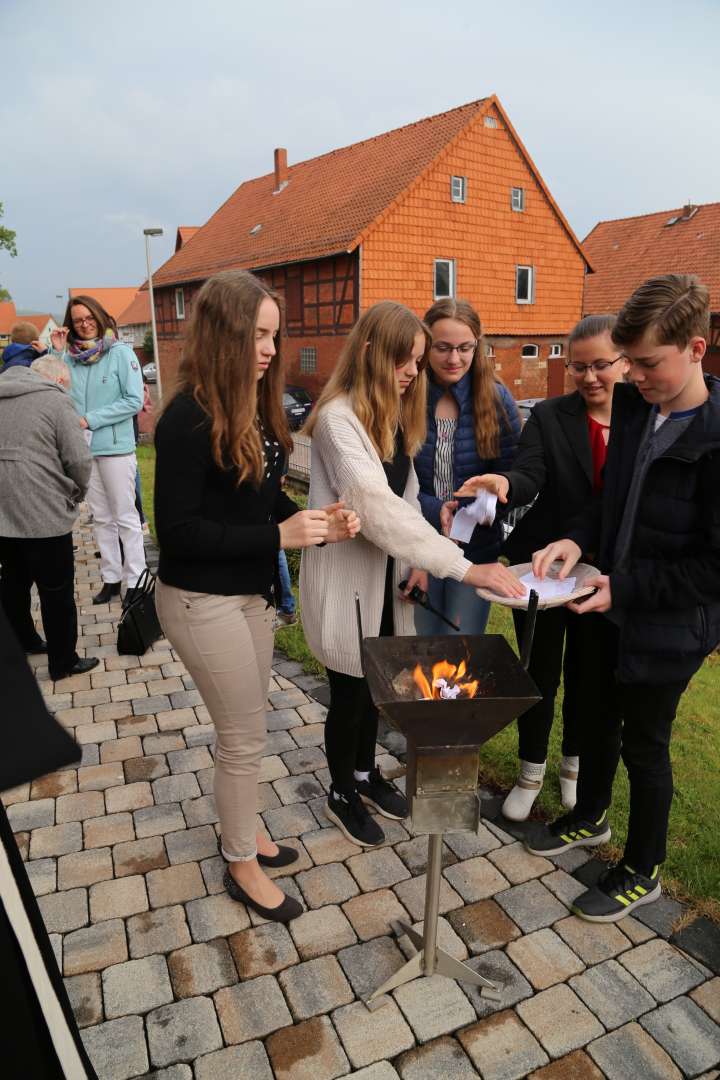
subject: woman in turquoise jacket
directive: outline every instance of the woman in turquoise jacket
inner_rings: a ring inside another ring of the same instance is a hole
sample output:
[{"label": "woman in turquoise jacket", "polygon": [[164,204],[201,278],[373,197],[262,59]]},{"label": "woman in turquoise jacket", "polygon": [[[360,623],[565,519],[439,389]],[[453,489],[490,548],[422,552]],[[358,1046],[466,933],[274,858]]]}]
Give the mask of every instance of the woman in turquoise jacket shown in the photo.
[{"label": "woman in turquoise jacket", "polygon": [[93,458],[93,467],[86,498],[93,517],[95,538],[100,552],[102,588],[93,599],[94,604],[106,603],[120,594],[122,581],[130,597],[145,566],[142,526],[135,505],[135,477],[137,466],[132,418],[141,410],[143,402],[143,382],[139,363],[132,349],[118,340],[115,320],[95,299],[89,296],[77,296],[70,300],[65,313],[64,326],[51,335],[53,351],[63,357],[71,371],[71,397],[80,417]]}]

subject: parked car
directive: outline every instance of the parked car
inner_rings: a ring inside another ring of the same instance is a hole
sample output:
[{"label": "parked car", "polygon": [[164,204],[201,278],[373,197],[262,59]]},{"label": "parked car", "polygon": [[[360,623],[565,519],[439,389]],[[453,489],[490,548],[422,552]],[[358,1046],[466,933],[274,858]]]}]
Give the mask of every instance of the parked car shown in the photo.
[{"label": "parked car", "polygon": [[522,424],[526,422],[529,417],[533,407],[539,402],[545,399],[541,398],[530,398],[516,401]]},{"label": "parked car", "polygon": [[291,431],[298,430],[304,423],[312,409],[313,402],[308,392],[304,388],[292,386],[286,386],[283,396],[283,404]]},{"label": "parked car", "polygon": [[155,361],[151,361],[143,366],[142,373],[146,382],[151,383],[157,383],[157,369]]}]

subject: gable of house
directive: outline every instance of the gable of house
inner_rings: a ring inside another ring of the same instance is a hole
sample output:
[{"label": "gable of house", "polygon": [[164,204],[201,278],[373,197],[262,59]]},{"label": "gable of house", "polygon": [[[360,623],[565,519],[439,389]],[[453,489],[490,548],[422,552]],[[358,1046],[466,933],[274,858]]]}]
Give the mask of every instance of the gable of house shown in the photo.
[{"label": "gable of house", "polygon": [[90,296],[98,302],[116,321],[135,297],[137,290],[137,286],[130,287],[105,287],[71,288],[69,292],[70,299],[85,295]]}]

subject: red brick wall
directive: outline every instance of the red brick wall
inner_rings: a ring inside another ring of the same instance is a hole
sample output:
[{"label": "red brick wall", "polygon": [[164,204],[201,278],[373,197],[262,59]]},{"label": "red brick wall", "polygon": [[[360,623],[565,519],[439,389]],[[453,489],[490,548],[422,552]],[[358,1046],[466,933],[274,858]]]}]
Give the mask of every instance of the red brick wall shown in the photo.
[{"label": "red brick wall", "polygon": [[[541,398],[564,392],[563,385],[564,370],[562,368],[564,358],[550,360],[551,344],[562,343],[564,353],[565,343],[561,337],[546,338],[536,335],[525,338],[504,337],[500,338],[490,337],[486,340],[494,349],[495,372],[497,376],[511,392],[516,399]],[[531,344],[538,345],[538,359],[527,359],[522,357],[522,347]],[[559,379],[557,369],[559,365],[561,373]],[[549,378],[551,370],[554,376]]]}]

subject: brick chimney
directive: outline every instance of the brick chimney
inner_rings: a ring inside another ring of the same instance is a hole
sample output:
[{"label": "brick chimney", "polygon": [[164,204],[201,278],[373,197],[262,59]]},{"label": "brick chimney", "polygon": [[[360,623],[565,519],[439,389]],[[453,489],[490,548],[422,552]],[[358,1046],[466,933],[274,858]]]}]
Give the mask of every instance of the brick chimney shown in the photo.
[{"label": "brick chimney", "polygon": [[280,193],[288,183],[287,149],[283,148],[276,148],[274,151],[274,170],[275,184],[274,193]]}]

